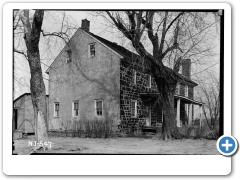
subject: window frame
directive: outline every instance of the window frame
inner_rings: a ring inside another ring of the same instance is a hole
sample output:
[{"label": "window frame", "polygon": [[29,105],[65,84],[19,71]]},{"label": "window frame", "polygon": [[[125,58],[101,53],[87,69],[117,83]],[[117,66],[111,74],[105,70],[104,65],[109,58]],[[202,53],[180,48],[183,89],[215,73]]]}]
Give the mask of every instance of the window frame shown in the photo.
[{"label": "window frame", "polygon": [[132,78],[132,82],[131,83],[135,85],[136,85],[137,81],[137,75],[136,70],[133,69],[132,72],[133,77]]},{"label": "window frame", "polygon": [[[60,103],[58,102],[54,102],[54,118],[58,118],[59,117],[60,107]],[[56,106],[58,103],[58,110],[56,110]]]},{"label": "window frame", "polygon": [[181,66],[180,64],[178,73],[181,74],[182,74],[182,64]]},{"label": "window frame", "polygon": [[[72,117],[79,117],[79,111],[80,111],[79,108],[79,100],[76,100],[72,101]],[[78,103],[78,108],[79,109],[74,109],[75,107],[75,103]],[[78,115],[74,115],[76,114],[75,111],[76,110],[77,110],[77,113]]]},{"label": "window frame", "polygon": [[175,94],[178,95],[180,95],[180,90],[181,86],[178,82],[177,84]]},{"label": "window frame", "polygon": [[67,55],[66,63],[68,63],[72,62],[72,53],[71,49],[67,49],[66,51]]},{"label": "window frame", "polygon": [[185,84],[185,88],[184,93],[185,97],[188,97],[188,85]]},{"label": "window frame", "polygon": [[152,84],[151,86],[152,82],[152,78],[150,74],[146,75],[148,76],[147,81],[148,85],[147,83],[147,88],[152,88]]},{"label": "window frame", "polygon": [[[90,43],[88,46],[88,57],[93,58],[96,56],[96,43]],[[94,56],[91,55],[92,49],[91,51],[91,47],[93,44],[94,50]]]},{"label": "window frame", "polygon": [[[102,117],[103,115],[103,99],[96,99],[94,100],[95,104],[95,115],[98,117]],[[100,112],[101,110],[101,115],[98,114],[97,103],[97,102],[101,102],[101,109]]]},{"label": "window frame", "polygon": [[[131,117],[133,118],[137,118],[137,100],[131,100]],[[133,116],[132,111],[132,109],[133,111],[132,106],[133,108],[132,103],[134,103],[134,109],[135,111]]]}]

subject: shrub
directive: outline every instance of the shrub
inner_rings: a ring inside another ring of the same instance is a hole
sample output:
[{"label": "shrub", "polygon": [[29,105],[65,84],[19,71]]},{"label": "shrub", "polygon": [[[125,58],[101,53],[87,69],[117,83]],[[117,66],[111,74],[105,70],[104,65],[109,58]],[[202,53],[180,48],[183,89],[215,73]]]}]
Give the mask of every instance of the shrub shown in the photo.
[{"label": "shrub", "polygon": [[79,120],[73,120],[71,124],[71,127],[72,137],[81,137],[82,133],[82,122]]},{"label": "shrub", "polygon": [[63,131],[65,132],[65,136],[66,138],[70,129],[71,131],[72,126],[71,128],[72,124],[71,126],[72,122],[73,121],[66,120],[62,120],[60,123],[61,127],[62,125]]},{"label": "shrub", "polygon": [[70,133],[72,137],[82,137],[83,131],[85,135],[85,137],[94,138],[108,138],[113,136],[113,120],[102,120],[94,119],[92,120],[76,120],[68,121],[70,120],[62,121],[60,123],[62,127],[64,134],[65,132],[65,137],[69,136]]}]

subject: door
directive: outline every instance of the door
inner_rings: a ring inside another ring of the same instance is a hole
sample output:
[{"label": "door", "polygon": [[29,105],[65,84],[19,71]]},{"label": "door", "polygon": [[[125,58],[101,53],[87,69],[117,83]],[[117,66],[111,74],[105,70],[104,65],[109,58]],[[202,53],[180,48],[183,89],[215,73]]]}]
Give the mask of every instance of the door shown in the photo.
[{"label": "door", "polygon": [[16,130],[18,126],[17,122],[18,116],[18,109],[14,109],[14,115],[13,113],[14,123],[13,121],[14,125],[14,127]]},{"label": "door", "polygon": [[151,105],[147,105],[146,108],[146,126],[151,126]]}]

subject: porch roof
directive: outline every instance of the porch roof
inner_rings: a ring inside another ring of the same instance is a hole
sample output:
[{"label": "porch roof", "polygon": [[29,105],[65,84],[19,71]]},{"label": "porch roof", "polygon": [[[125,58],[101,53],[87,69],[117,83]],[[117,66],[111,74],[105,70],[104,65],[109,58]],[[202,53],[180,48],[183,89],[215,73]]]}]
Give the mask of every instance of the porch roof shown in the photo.
[{"label": "porch roof", "polygon": [[[174,98],[179,99],[181,99],[189,103],[190,103],[197,105],[201,105],[199,106],[203,105],[203,103],[189,98],[184,96],[178,95],[176,95],[175,93]],[[140,96],[146,98],[150,98],[147,100],[152,100],[150,99],[155,98],[160,94],[156,92],[146,92],[144,93],[140,93]]]}]

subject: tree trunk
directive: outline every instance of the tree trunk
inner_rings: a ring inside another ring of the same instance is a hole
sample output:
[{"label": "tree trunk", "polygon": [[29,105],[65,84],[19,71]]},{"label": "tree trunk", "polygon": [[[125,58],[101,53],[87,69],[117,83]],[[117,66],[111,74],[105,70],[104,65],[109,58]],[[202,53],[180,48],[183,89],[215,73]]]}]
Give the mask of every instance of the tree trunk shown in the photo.
[{"label": "tree trunk", "polygon": [[[24,32],[25,30],[24,39],[26,44],[28,61],[30,69],[31,76],[30,83],[31,96],[33,105],[34,112],[35,128],[35,138],[38,143],[48,143],[47,124],[47,113],[46,94],[45,85],[43,79],[40,58],[39,47],[39,43],[42,24],[44,14],[44,10],[36,10],[34,14],[32,25],[30,24],[29,17],[29,10],[24,10],[24,13],[22,17],[22,21],[24,26]],[[37,150],[40,147],[36,147]]]},{"label": "tree trunk", "polygon": [[28,53],[29,59],[31,59],[31,61],[29,61],[29,65],[31,70],[31,77],[30,82],[31,96],[34,109],[34,117],[36,125],[35,126],[35,137],[36,141],[41,142],[39,141],[46,142],[48,141],[47,130],[47,111],[46,96],[45,85],[42,76],[42,71],[40,63],[40,58],[39,53],[34,54],[37,56],[33,57],[31,53]]},{"label": "tree trunk", "polygon": [[156,78],[155,76],[155,78],[159,92],[160,103],[162,104],[162,108],[164,117],[163,121],[162,130],[163,140],[175,138],[175,139],[179,139],[183,138],[183,136],[178,130],[176,123],[176,113],[174,107],[174,98],[177,82],[173,84],[168,83],[164,78]]}]

